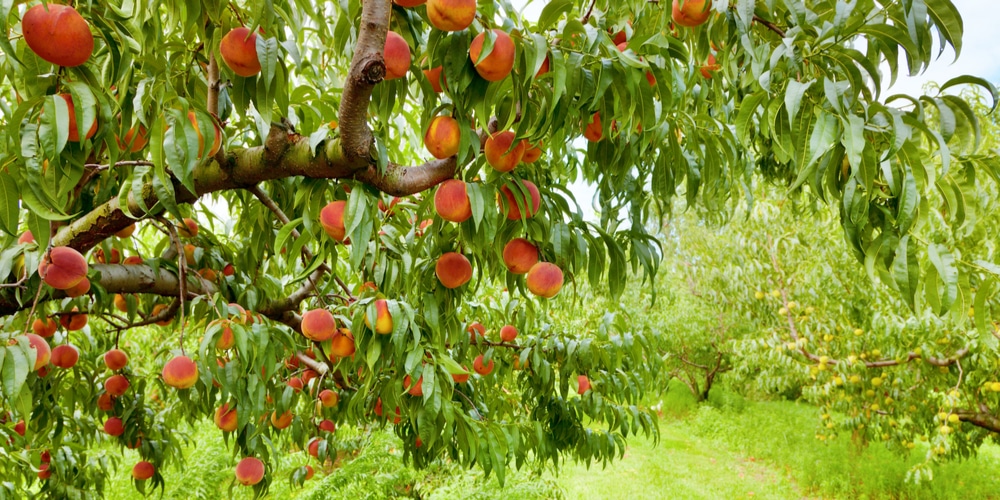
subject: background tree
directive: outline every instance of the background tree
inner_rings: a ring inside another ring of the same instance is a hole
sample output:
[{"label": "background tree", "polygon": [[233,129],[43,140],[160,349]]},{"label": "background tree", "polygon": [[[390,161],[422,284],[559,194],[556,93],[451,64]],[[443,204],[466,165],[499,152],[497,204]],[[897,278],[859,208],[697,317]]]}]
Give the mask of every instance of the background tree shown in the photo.
[{"label": "background tree", "polygon": [[[7,234],[0,262],[0,311],[10,344],[0,351],[8,453],[0,461],[12,493],[40,487],[59,496],[99,490],[109,464],[90,454],[98,426],[121,445],[138,447],[146,463],[132,469],[138,488],[159,484],[158,468],[180,459],[169,422],[213,418],[222,431],[233,432],[235,479],[263,491],[270,480],[267,458],[289,443],[326,457],[329,423],[391,422],[417,465],[442,455],[498,473],[531,459],[558,462],[562,454],[605,461],[622,452],[626,435],[655,430],[652,416],[635,405],[655,371],[650,341],[628,330],[572,331],[547,321],[545,300],[582,278],[618,297],[632,272],[654,276],[661,256],[655,237],[645,229],[653,214],[669,213],[674,195],[710,214],[728,213],[758,176],[837,207],[848,247],[915,311],[928,296],[937,315],[991,308],[995,255],[962,255],[973,199],[989,208],[997,199],[981,189],[986,176],[1000,177],[996,156],[983,150],[979,122],[968,101],[950,95],[881,97],[883,61],[894,79],[902,56],[911,75],[931,63],[934,38],[961,51],[962,21],[951,2],[611,2],[562,0],[548,3],[536,23],[523,20],[507,2],[408,1],[233,3],[101,2],[68,7],[2,3],[3,126],[0,130],[0,226]],[[566,186],[577,177],[595,184],[602,209],[600,222],[586,222]],[[153,351],[104,354],[153,323],[167,334]],[[996,98],[991,84],[966,76],[941,85],[978,84]],[[913,231],[930,225],[939,229],[930,240]]]}]

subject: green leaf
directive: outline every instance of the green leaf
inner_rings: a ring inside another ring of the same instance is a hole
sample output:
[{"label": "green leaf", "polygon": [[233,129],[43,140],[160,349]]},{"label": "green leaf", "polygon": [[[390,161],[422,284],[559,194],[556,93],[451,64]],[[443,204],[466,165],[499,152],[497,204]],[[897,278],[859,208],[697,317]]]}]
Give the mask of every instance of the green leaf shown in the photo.
[{"label": "green leaf", "polygon": [[16,236],[18,232],[19,221],[18,190],[14,179],[4,171],[0,171],[0,228],[12,236]]},{"label": "green leaf", "polygon": [[959,275],[955,263],[955,258],[951,251],[943,245],[937,244],[931,244],[927,247],[929,259],[936,270],[938,275],[945,287],[945,293],[942,300],[938,314],[943,314],[950,308],[957,298],[958,294],[958,280]]},{"label": "green leaf", "polygon": [[547,3],[540,13],[537,26],[539,31],[543,31],[557,22],[564,13],[568,13],[574,6],[575,2],[571,0],[556,0]]},{"label": "green leaf", "polygon": [[952,78],[939,87],[942,92],[947,89],[954,86],[964,84],[978,85],[988,91],[991,97],[991,110],[995,110],[998,103],[998,91],[996,87],[986,79],[975,76],[967,75]]},{"label": "green leaf", "polygon": [[931,0],[923,2],[936,27],[944,38],[954,47],[955,53],[955,61],[959,57],[962,47],[962,39],[964,31],[964,26],[960,14],[954,4],[949,0]]},{"label": "green leaf", "polygon": [[790,121],[794,122],[797,116],[801,101],[805,93],[814,82],[813,80],[803,83],[794,80],[790,80],[786,89],[784,100],[786,109]]},{"label": "green leaf", "polygon": [[914,299],[919,283],[920,270],[915,250],[909,243],[910,236],[906,235],[901,238],[897,247],[893,261],[891,266],[892,274],[899,292],[911,309],[914,309]]}]

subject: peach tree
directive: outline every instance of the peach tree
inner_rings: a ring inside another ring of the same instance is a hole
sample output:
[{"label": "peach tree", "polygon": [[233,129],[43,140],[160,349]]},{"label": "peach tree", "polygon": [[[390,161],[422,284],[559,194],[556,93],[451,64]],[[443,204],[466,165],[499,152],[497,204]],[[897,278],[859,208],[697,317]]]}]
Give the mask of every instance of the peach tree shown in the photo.
[{"label": "peach tree", "polygon": [[[902,70],[918,74],[936,57],[935,43],[961,50],[962,20],[950,1],[575,1],[548,1],[535,20],[526,19],[508,2],[460,0],[204,2],[1,3],[0,184],[2,359],[2,487],[10,494],[41,490],[59,497],[99,493],[112,462],[97,448],[108,442],[137,449],[143,460],[128,465],[140,491],[162,484],[161,467],[181,460],[174,423],[213,421],[232,443],[236,480],[262,493],[273,480],[268,458],[294,446],[324,460],[336,446],[336,425],[391,425],[417,466],[442,456],[498,474],[531,461],[559,463],[564,457],[605,462],[622,453],[627,435],[656,432],[653,416],[638,403],[657,370],[649,338],[624,328],[569,332],[547,315],[564,284],[586,282],[619,297],[630,274],[655,275],[661,254],[652,225],[678,195],[705,213],[727,213],[762,179],[836,206],[848,247],[912,308],[920,290],[939,289],[936,314],[978,303],[988,310],[997,264],[981,259],[968,263],[952,241],[986,175],[998,176],[996,155],[982,149],[979,122],[968,101],[949,95],[884,97],[880,90]],[[588,221],[569,187],[577,179],[594,186],[601,218]],[[977,85],[996,98],[990,83],[964,76],[941,86]],[[933,240],[912,232],[928,224],[941,225]],[[291,479],[300,482],[313,472],[303,467]]]}]

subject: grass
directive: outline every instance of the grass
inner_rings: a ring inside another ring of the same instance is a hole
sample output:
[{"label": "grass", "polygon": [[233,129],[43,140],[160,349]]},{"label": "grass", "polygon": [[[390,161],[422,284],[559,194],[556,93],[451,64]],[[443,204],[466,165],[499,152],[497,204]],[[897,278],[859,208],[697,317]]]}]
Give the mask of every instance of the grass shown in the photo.
[{"label": "grass", "polygon": [[[860,451],[846,439],[824,442],[815,440],[817,408],[791,402],[750,402],[723,391],[714,391],[707,405],[696,405],[687,390],[677,384],[663,396],[660,443],[654,444],[651,439],[631,438],[625,456],[605,468],[573,463],[564,464],[556,474],[552,471],[511,471],[502,489],[494,477],[484,479],[481,472],[465,470],[444,461],[420,472],[402,465],[400,443],[389,432],[375,431],[359,455],[325,475],[319,474],[300,488],[293,487],[288,479],[295,468],[311,462],[305,453],[291,453],[271,462],[275,472],[268,498],[349,498],[353,500],[387,498],[462,499],[628,499],[661,498],[694,499],[737,498],[772,499],[817,497],[835,499],[1000,499],[1000,445],[986,444],[975,459],[945,463],[934,469],[935,480],[914,484],[905,481],[907,470],[922,459],[926,450],[919,447],[907,458],[892,453],[876,443]],[[185,449],[186,466],[182,471],[172,466],[165,471],[167,485],[163,498],[193,500],[204,498],[251,498],[252,490],[238,486],[231,488],[234,458],[212,426],[206,426],[191,435],[197,446]],[[108,483],[107,498],[136,498],[127,466]],[[128,450],[122,462],[129,465],[138,459]]]}]

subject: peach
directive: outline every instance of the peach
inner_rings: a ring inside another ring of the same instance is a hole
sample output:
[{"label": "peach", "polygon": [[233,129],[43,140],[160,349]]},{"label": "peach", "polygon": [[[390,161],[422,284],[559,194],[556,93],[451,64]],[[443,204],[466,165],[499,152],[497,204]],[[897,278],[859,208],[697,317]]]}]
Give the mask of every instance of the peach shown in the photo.
[{"label": "peach", "polygon": [[414,384],[410,375],[406,375],[403,380],[403,386],[411,396],[423,396],[422,385],[422,375]]},{"label": "peach", "polygon": [[458,179],[449,179],[440,184],[434,196],[434,204],[435,210],[440,217],[445,220],[458,223],[464,222],[472,216],[472,212],[470,200],[468,196],[466,183]]},{"label": "peach", "polygon": [[[197,114],[193,110],[188,112],[188,119],[193,126],[197,133],[198,141],[198,148],[199,152],[204,152],[204,139],[202,135]],[[208,153],[208,157],[215,156],[221,147],[221,131],[217,125],[213,121],[212,126],[214,130],[214,135],[212,148]]]},{"label": "peach", "polygon": [[[58,96],[64,99],[68,108],[68,142],[81,142],[78,125],[76,119],[76,113],[73,100],[71,94],[59,94]],[[86,132],[84,139],[91,139],[95,134],[98,127],[97,118],[95,114],[94,120],[89,128]]]},{"label": "peach", "polygon": [[273,427],[277,429],[284,429],[291,425],[294,416],[290,411],[286,411],[280,416],[274,411],[271,416],[271,422]]},{"label": "peach", "polygon": [[336,431],[336,425],[333,421],[328,419],[325,419],[320,422],[319,426],[318,426],[320,430],[331,433]]},{"label": "peach", "polygon": [[124,138],[120,138],[116,137],[117,144],[120,150],[131,153],[135,153],[142,150],[148,143],[148,130],[142,124],[138,124],[131,127],[125,134]]},{"label": "peach", "polygon": [[[60,316],[60,324],[68,331],[78,331],[83,329],[87,324],[89,319],[87,314],[64,314]],[[78,307],[73,307],[72,312],[80,311]]]},{"label": "peach", "polygon": [[265,473],[265,467],[262,461],[254,457],[245,457],[237,465],[235,469],[235,476],[238,481],[245,486],[250,486],[258,484],[262,480]]},{"label": "peach", "polygon": [[549,57],[547,54],[542,64],[539,68],[535,75],[536,79],[549,72],[550,70],[550,62]]},{"label": "peach", "polygon": [[26,431],[26,424],[24,420],[19,420],[17,424],[15,424],[14,429],[14,431],[18,434],[23,437],[25,435]]},{"label": "peach", "polygon": [[199,224],[193,218],[184,218],[176,227],[177,233],[180,237],[187,238],[195,238],[199,232]]},{"label": "peach", "polygon": [[286,382],[286,386],[293,388],[294,392],[301,392],[304,387],[304,383],[302,379],[298,377],[293,377]]},{"label": "peach", "polygon": [[32,325],[32,329],[35,334],[41,337],[46,338],[53,336],[58,327],[55,321],[51,318],[47,318],[43,319],[39,318],[33,321]]},{"label": "peach", "polygon": [[442,87],[443,77],[443,66],[438,66],[430,69],[422,70],[425,76],[429,81],[434,92],[441,93],[443,89]]},{"label": "peach", "polygon": [[147,461],[140,461],[133,466],[132,473],[132,477],[136,480],[142,481],[151,478],[155,473],[155,466],[151,463]]},{"label": "peach", "polygon": [[393,31],[388,31],[384,48],[384,58],[386,69],[385,80],[401,78],[406,75],[411,64],[411,51],[405,39],[397,33]]},{"label": "peach", "polygon": [[328,389],[323,389],[319,394],[319,399],[323,407],[330,408],[334,407],[338,404],[339,398],[338,393],[332,390]]},{"label": "peach", "polygon": [[522,140],[525,144],[525,150],[521,160],[522,162],[530,164],[535,162],[541,157],[542,153],[542,149],[543,143],[540,142],[536,145],[532,145],[526,141]]},{"label": "peach", "polygon": [[[388,305],[386,299],[377,299],[374,303],[376,311],[376,322],[374,330],[380,334],[388,334],[392,333],[393,327],[393,319],[388,309]],[[365,316],[365,323],[370,329],[372,328],[367,313]]]},{"label": "peach", "polygon": [[512,325],[508,325],[503,326],[500,330],[500,337],[503,342],[511,342],[515,340],[518,335],[518,330]]},{"label": "peach", "polygon": [[427,0],[427,16],[432,26],[439,30],[452,32],[464,30],[470,26],[475,18],[477,12],[476,7],[476,0]]},{"label": "peach", "polygon": [[109,370],[116,371],[125,367],[128,363],[128,357],[126,353],[116,348],[114,348],[106,352],[103,357],[104,363]]},{"label": "peach", "polygon": [[127,391],[130,386],[128,379],[124,375],[116,374],[108,378],[105,382],[105,391],[113,397],[117,397],[121,396]]},{"label": "peach", "polygon": [[482,376],[487,376],[493,371],[495,364],[492,358],[486,365],[484,362],[483,355],[478,355],[475,359],[473,364],[473,368],[475,372]]},{"label": "peach", "polygon": [[495,82],[506,78],[512,70],[515,58],[515,45],[508,34],[498,29],[492,30],[496,36],[492,50],[488,56],[480,60],[485,40],[485,32],[478,35],[474,38],[470,46],[470,57],[478,74],[487,81]]},{"label": "peach", "polygon": [[136,224],[133,223],[119,231],[114,234],[120,238],[127,238],[131,237],[134,232],[136,228]]},{"label": "peach", "polygon": [[312,309],[303,314],[301,320],[301,332],[307,339],[318,342],[322,342],[331,339],[337,331],[336,322],[333,315],[328,311],[324,309]]},{"label": "peach", "polygon": [[22,33],[25,41],[29,48],[42,59],[55,65],[73,67],[83,65],[90,57],[94,48],[94,39],[87,21],[72,7],[51,3],[36,5],[29,9],[22,18]]},{"label": "peach", "polygon": [[98,398],[97,403],[97,407],[102,411],[108,412],[112,410],[114,405],[112,396],[104,391]]},{"label": "peach", "polygon": [[586,375],[578,375],[578,394],[582,395],[591,389],[591,385],[589,379]]},{"label": "peach", "polygon": [[470,333],[470,343],[476,344],[481,339],[485,338],[486,334],[486,330],[485,326],[478,322],[472,322],[467,328],[467,332]]},{"label": "peach", "polygon": [[30,347],[36,351],[36,359],[32,370],[37,371],[41,368],[45,367],[49,362],[52,354],[49,344],[41,337],[32,333],[26,335],[29,342]]},{"label": "peach", "polygon": [[222,274],[225,276],[230,277],[228,276],[233,276],[235,274],[235,270],[234,266],[230,263],[228,263],[223,267]]},{"label": "peach", "polygon": [[531,198],[530,207],[526,198],[522,196],[521,190],[515,196],[511,189],[506,185],[501,188],[501,192],[506,202],[506,217],[510,220],[519,220],[522,214],[522,210],[518,205],[518,199],[525,210],[523,211],[525,218],[530,218],[539,211],[541,200],[540,193],[536,185],[530,181],[522,180],[522,187],[527,191]]},{"label": "peach", "polygon": [[44,256],[38,267],[38,273],[45,283],[55,289],[66,290],[75,286],[86,277],[89,269],[85,258],[76,250],[69,247],[62,246],[52,248],[50,252]]},{"label": "peach", "polygon": [[462,254],[455,252],[449,252],[442,255],[437,261],[435,268],[436,274],[443,286],[450,289],[453,289],[463,285],[470,281],[472,276],[472,266],[468,259]]},{"label": "peach", "polygon": [[460,384],[464,383],[468,381],[471,375],[468,371],[467,367],[464,366],[462,367],[465,371],[465,373],[457,374],[452,374],[452,377],[455,383]]},{"label": "peach", "polygon": [[225,403],[216,410],[214,417],[214,422],[217,427],[224,432],[232,432],[236,430],[238,425],[238,415],[235,407],[231,408],[228,403]]},{"label": "peach", "polygon": [[54,348],[51,353],[51,362],[54,366],[65,369],[72,368],[79,361],[79,351],[74,346],[67,344],[63,345],[60,345]]},{"label": "peach", "polygon": [[39,472],[38,470],[37,477],[41,480],[48,480],[51,476],[50,463],[44,462],[46,463],[40,463],[39,468]]},{"label": "peach", "polygon": [[103,248],[97,248],[93,254],[93,258],[96,263],[105,264],[105,263],[114,264],[119,264],[121,261],[121,256],[120,252],[116,249],[112,248],[110,253],[112,258],[107,259]]},{"label": "peach", "polygon": [[219,49],[222,58],[226,65],[237,75],[243,77],[250,77],[260,73],[261,67],[258,57],[256,45],[257,33],[245,27],[238,27],[233,29],[222,38]]},{"label": "peach", "polygon": [[320,212],[320,223],[328,235],[335,240],[340,242],[344,242],[346,235],[345,223],[344,221],[347,201],[339,200],[328,203]]},{"label": "peach", "polygon": [[428,1],[426,0],[393,0],[393,3],[402,7],[407,8],[418,7],[416,6],[422,5]]},{"label": "peach", "polygon": [[177,389],[186,389],[194,386],[198,378],[198,368],[196,363],[187,356],[176,356],[165,364],[161,373],[164,383]]},{"label": "peach", "polygon": [[184,253],[186,264],[189,266],[193,266],[197,263],[197,259],[195,254],[197,247],[191,244],[185,244],[184,249]]},{"label": "peach", "polygon": [[74,298],[82,296],[88,293],[91,287],[90,281],[86,278],[85,278],[72,288],[65,290],[67,297]]},{"label": "peach", "polygon": [[603,137],[603,131],[599,112],[595,112],[592,116],[591,120],[584,128],[583,134],[586,139],[592,142],[599,142]]},{"label": "peach", "polygon": [[456,155],[459,150],[461,135],[459,123],[456,119],[450,116],[440,115],[433,118],[428,127],[424,137],[424,143],[429,152],[436,158],[443,159]]},{"label": "peach", "polygon": [[356,346],[354,338],[350,330],[345,328],[343,328],[334,334],[331,340],[330,351],[331,355],[341,358],[352,356],[356,350]]},{"label": "peach", "polygon": [[562,270],[556,264],[545,262],[539,262],[532,267],[527,274],[526,279],[527,288],[536,295],[546,298],[552,298],[559,292],[563,284],[564,279]]},{"label": "peach", "polygon": [[517,274],[526,274],[534,264],[538,262],[539,258],[538,248],[525,238],[515,238],[506,244],[502,253],[503,260],[505,265],[510,272]]},{"label": "peach", "polygon": [[705,64],[699,68],[702,76],[707,79],[711,79],[714,73],[722,67],[717,62],[714,54],[709,54],[709,55]]},{"label": "peach", "polygon": [[522,160],[526,147],[524,141],[519,141],[515,144],[515,133],[511,131],[504,131],[489,135],[484,146],[484,152],[487,162],[496,170],[500,172],[509,172],[515,168]]},{"label": "peach", "polygon": [[[706,22],[711,13],[712,2],[709,0],[673,0],[671,15],[673,21],[680,26],[691,27],[696,27]],[[683,7],[679,4],[683,1]]]},{"label": "peach", "polygon": [[325,443],[325,440],[315,438],[310,440],[307,446],[307,450],[309,454],[315,458],[319,458],[319,448],[321,444]]},{"label": "peach", "polygon": [[203,268],[199,270],[198,269],[197,273],[201,278],[207,281],[213,282],[217,280],[218,276],[214,270],[210,268]]},{"label": "peach", "polygon": [[124,432],[124,428],[123,421],[118,417],[109,417],[102,426],[106,434],[114,437],[121,436]]},{"label": "peach", "polygon": [[144,262],[141,256],[130,256],[123,259],[123,264],[128,265],[140,265],[144,263]]},{"label": "peach", "polygon": [[18,239],[16,243],[21,244],[34,243],[35,241],[32,232],[29,230],[21,234]]},{"label": "peach", "polygon": [[[165,304],[156,304],[153,308],[150,314],[150,318],[158,317],[162,314],[166,314],[166,312],[169,308],[169,306]],[[172,318],[167,318],[155,322],[156,325],[163,326],[168,326],[172,323]]]},{"label": "peach", "polygon": [[315,472],[312,466],[308,465],[305,465],[304,468],[306,472],[305,475],[304,480],[308,480],[314,477]]},{"label": "peach", "polygon": [[214,324],[218,323],[221,327],[221,332],[216,342],[216,348],[220,350],[224,350],[232,348],[235,344],[235,338],[234,333],[230,324],[230,320],[223,319],[211,322]]},{"label": "peach", "polygon": [[310,382],[312,380],[318,377],[318,373],[314,370],[310,369],[306,369],[301,376],[302,383],[307,386]]}]

